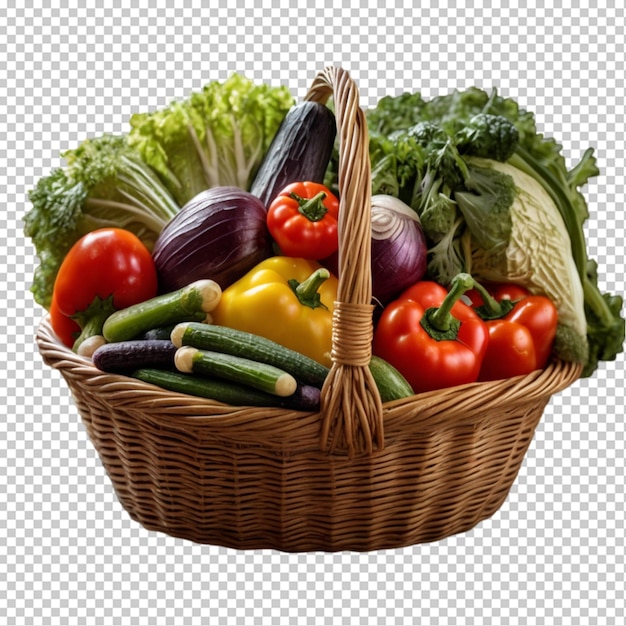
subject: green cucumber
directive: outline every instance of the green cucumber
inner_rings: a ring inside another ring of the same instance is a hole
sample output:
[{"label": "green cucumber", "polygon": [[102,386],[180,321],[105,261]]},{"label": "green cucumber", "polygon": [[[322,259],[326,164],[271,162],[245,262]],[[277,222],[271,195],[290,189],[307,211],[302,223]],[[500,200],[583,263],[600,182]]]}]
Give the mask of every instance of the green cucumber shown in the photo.
[{"label": "green cucumber", "polygon": [[104,322],[102,332],[107,342],[117,342],[132,339],[153,328],[172,325],[185,321],[206,319],[208,314],[218,305],[222,292],[220,286],[213,280],[206,279],[196,281],[178,290],[156,296],[145,301],[114,312]]},{"label": "green cucumber", "polygon": [[297,381],[292,375],[274,366],[237,356],[211,351],[202,350],[189,346],[182,346],[176,350],[175,361],[176,368],[183,373],[196,374],[220,378],[252,387],[270,394],[285,397],[294,394],[297,388]]},{"label": "green cucumber", "polygon": [[411,386],[402,374],[396,368],[386,361],[373,354],[370,360],[369,367],[379,392],[382,403],[411,396],[415,393]]},{"label": "green cucumber", "polygon": [[134,378],[170,391],[210,399],[234,406],[276,407],[307,411],[313,411],[319,409],[319,389],[307,386],[299,387],[297,392],[291,397],[280,397],[237,383],[174,371],[149,368],[141,368],[131,373]]},{"label": "green cucumber", "polygon": [[203,350],[208,350],[242,357],[277,367],[286,371],[303,383],[321,388],[329,372],[328,368],[304,355],[258,335],[222,326],[195,322],[183,322],[175,327],[171,335],[172,342],[178,347],[185,345],[190,346]]}]

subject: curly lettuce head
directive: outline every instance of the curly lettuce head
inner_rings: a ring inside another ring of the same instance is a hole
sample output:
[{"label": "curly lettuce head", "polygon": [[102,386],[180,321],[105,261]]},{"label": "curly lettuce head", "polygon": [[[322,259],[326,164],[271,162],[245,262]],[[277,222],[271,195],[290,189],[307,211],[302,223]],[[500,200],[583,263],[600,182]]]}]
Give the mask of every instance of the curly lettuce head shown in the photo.
[{"label": "curly lettuce head", "polygon": [[296,102],[287,87],[255,83],[236,72],[223,82],[215,81],[206,84],[201,91],[192,93],[184,100],[174,101],[167,107],[151,112],[134,114],[130,120],[129,144],[135,148],[146,162],[157,171],[172,194],[181,206],[205,189],[222,185],[235,186],[247,190],[271,142],[287,112]]}]

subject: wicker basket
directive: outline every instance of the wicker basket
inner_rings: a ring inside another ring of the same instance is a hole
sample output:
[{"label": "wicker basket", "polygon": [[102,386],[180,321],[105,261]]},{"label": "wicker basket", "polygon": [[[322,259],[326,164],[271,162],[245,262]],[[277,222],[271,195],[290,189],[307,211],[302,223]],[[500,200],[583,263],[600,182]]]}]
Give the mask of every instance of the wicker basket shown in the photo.
[{"label": "wicker basket", "polygon": [[46,317],[38,329],[37,342],[45,363],[60,371],[68,385],[87,430],[125,510],[146,528],[193,541],[241,549],[268,548],[291,552],[387,549],[438,540],[470,529],[493,514],[506,499],[544,409],[553,394],[566,388],[580,376],[580,366],[556,362],[528,376],[470,385],[426,393],[382,405],[368,367],[372,334],[370,255],[370,172],[367,127],[355,84],[344,69],[329,67],[316,76],[305,98],[325,103],[333,96],[340,145],[340,283],[333,323],[333,366],[322,391],[321,411],[316,413],[262,408],[238,407],[167,391],[124,376],[103,373],[59,343]]}]

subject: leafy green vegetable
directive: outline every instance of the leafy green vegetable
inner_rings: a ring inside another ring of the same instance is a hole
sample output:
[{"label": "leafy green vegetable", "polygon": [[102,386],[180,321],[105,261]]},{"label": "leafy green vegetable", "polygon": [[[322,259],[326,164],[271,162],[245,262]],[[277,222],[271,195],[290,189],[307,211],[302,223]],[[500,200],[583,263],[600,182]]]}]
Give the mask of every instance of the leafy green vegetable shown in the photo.
[{"label": "leafy green vegetable", "polygon": [[508,245],[512,232],[512,220],[511,209],[516,198],[516,189],[512,178],[509,173],[488,166],[468,164],[468,175],[464,181],[467,191],[456,191],[454,197],[469,229],[479,246],[494,253]]},{"label": "leafy green vegetable", "polygon": [[[370,156],[372,168],[372,195],[393,195],[405,200],[411,199],[416,173],[424,164],[424,152],[415,139],[407,134],[399,133],[388,137],[370,132]],[[333,186],[332,178],[336,178],[338,170],[338,161],[336,153],[332,157],[327,176],[327,182],[329,186]]]},{"label": "leafy green vegetable", "polygon": [[455,138],[457,148],[464,154],[486,158],[490,158],[503,162],[512,156],[518,144],[519,138],[519,131],[510,121],[500,115],[494,115],[486,113],[479,113],[470,119],[467,125],[458,132]]},{"label": "leafy green vegetable", "polygon": [[[534,115],[511,99],[473,87],[426,100],[417,92],[384,97],[366,112],[370,134],[370,157],[372,165],[372,192],[394,194],[417,211],[430,243],[429,266],[430,276],[446,285],[458,271],[488,271],[502,280],[530,281],[528,274],[520,269],[530,263],[535,289],[543,289],[560,303],[561,324],[558,337],[562,356],[585,361],[583,375],[591,375],[601,360],[613,360],[623,349],[625,323],[621,312],[623,296],[600,293],[596,264],[588,258],[583,226],[590,214],[581,188],[598,172],[592,148],[586,151],[577,165],[568,170],[560,143],[538,132]],[[334,159],[326,176],[329,184],[337,173]],[[548,229],[530,235],[538,222]],[[546,248],[535,245],[542,240]],[[534,197],[527,195],[532,186]],[[488,161],[479,163],[477,157]]]},{"label": "leafy green vegetable", "polygon": [[[601,294],[598,287],[597,264],[595,260],[589,260],[587,266],[587,279],[584,284],[585,302],[585,311],[588,322],[589,348],[590,352],[587,364],[583,374],[589,375],[593,372],[591,365],[600,361],[609,361],[614,359],[616,346],[624,344],[624,325],[619,323],[623,302],[622,296],[612,295],[607,293]],[[607,308],[613,317],[613,323],[607,323]],[[599,297],[603,302],[598,302]]]},{"label": "leafy green vegetable", "polygon": [[156,170],[171,193],[181,206],[204,189],[221,185],[236,186],[247,190],[271,142],[287,112],[294,104],[294,99],[287,88],[254,83],[236,72],[223,82],[215,81],[206,84],[202,90],[190,94],[186,99],[172,102],[165,108],[151,112],[133,114],[130,120],[129,144],[136,148],[146,162]]},{"label": "leafy green vegetable", "polygon": [[428,194],[422,199],[420,214],[422,225],[428,233],[430,240],[436,243],[447,236],[454,236],[456,229],[459,225],[460,215],[457,203],[447,194],[442,191],[442,181],[440,179],[428,186]]},{"label": "leafy green vegetable", "polygon": [[73,244],[83,235],[97,228],[112,226],[132,230],[150,249],[166,222],[178,212],[180,208],[153,170],[144,163],[136,151],[129,147],[124,136],[106,134],[85,141],[76,148],[61,153],[66,162],[64,167],[55,168],[48,176],[41,178],[29,193],[31,208],[24,217],[24,234],[33,241],[40,263],[35,272],[31,289],[36,301],[47,309],[50,305],[54,281],[62,261]]},{"label": "leafy green vegetable", "polygon": [[[559,314],[559,331],[555,345],[555,353],[566,360],[587,361],[589,350],[583,288],[573,257],[569,252],[571,245],[570,237],[558,209],[550,196],[537,180],[508,163],[480,159],[481,167],[492,168],[494,172],[502,172],[510,178],[514,196],[508,210],[509,233],[505,249],[494,249],[483,245],[475,235],[473,225],[469,226],[473,241],[477,246],[466,260],[473,274],[480,278],[497,282],[508,281],[523,284],[532,292],[545,294],[555,303]],[[479,226],[485,230],[500,232],[485,222]]]},{"label": "leafy green vegetable", "polygon": [[209,83],[199,92],[162,110],[131,116],[129,133],[122,135],[106,135],[86,140],[78,148],[61,153],[66,163],[39,180],[29,194],[31,208],[24,217],[24,232],[33,241],[40,263],[35,272],[31,289],[37,302],[49,309],[56,272],[70,247],[85,233],[100,227],[113,226],[127,229],[137,234],[150,249],[162,228],[190,198],[211,186],[228,185],[247,187],[284,117],[294,101],[287,88],[255,84],[239,75],[235,74],[222,83],[216,81]]}]

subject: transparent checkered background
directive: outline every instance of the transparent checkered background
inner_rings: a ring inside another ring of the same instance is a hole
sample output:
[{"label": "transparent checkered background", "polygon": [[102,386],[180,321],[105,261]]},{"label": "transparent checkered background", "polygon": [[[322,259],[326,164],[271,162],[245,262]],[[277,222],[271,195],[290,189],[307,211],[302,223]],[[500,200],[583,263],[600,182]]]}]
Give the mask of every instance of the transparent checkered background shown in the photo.
[{"label": "transparent checkered background", "polygon": [[131,112],[155,108],[236,70],[260,81],[286,84],[301,98],[316,72],[327,64],[342,64],[358,82],[366,106],[385,94],[418,89],[428,97],[472,84],[501,91],[535,112],[542,131],[558,136],[572,162],[590,145],[595,146],[602,175],[586,188],[592,214],[587,227],[589,250],[600,263],[604,288],[624,294],[624,260],[625,12],[617,3],[599,2],[600,8],[547,9],[540,4],[476,2],[292,2],[245,3],[238,1],[160,3],[112,0],[102,8],[85,9],[72,2],[39,3],[11,1],[0,10],[0,203],[6,215],[1,224],[1,331],[2,408],[6,418],[0,418],[0,490],[5,504],[0,511],[0,624],[73,625],[309,624],[575,625],[625,623],[624,357],[554,398],[547,409],[515,485],[500,512],[468,533],[432,544],[366,554],[286,554],[270,551],[243,552],[193,544],[146,531],[130,520],[117,501],[59,375],[41,364],[33,334],[42,314],[27,292],[35,261],[31,244],[22,237],[21,217],[27,209],[26,190],[58,163],[60,151],[95,133],[124,131]]}]

